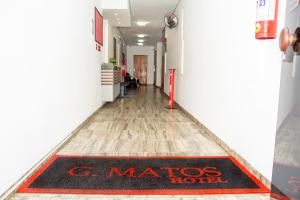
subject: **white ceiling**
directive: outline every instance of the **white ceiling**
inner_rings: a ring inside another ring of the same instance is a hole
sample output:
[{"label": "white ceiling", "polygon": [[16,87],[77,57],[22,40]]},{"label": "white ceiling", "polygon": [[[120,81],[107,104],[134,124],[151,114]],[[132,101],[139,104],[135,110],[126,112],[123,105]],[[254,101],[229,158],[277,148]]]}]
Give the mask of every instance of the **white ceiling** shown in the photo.
[{"label": "white ceiling", "polygon": [[131,25],[131,17],[130,10],[128,9],[103,9],[103,13],[104,19],[108,19],[111,25],[111,26],[126,27],[132,26]]},{"label": "white ceiling", "polygon": [[[169,12],[173,10],[176,6],[179,0],[130,0],[131,16],[131,27],[121,27],[119,28],[128,46],[129,45],[137,45],[137,34],[147,34],[145,45],[153,45],[161,39],[161,33],[164,26],[164,15]],[[135,23],[138,21],[146,21],[151,22],[144,27],[140,27]]]}]

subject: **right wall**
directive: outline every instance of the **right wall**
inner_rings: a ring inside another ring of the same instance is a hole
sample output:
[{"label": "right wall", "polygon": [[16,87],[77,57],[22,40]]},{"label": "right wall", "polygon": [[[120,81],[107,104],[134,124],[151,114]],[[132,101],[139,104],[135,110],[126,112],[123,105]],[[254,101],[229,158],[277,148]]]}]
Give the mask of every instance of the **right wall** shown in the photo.
[{"label": "right wall", "polygon": [[[250,163],[267,178],[271,180],[278,107],[281,66],[281,53],[278,46],[278,38],[274,40],[255,40],[256,1],[250,1],[231,0],[227,1],[195,0],[182,0],[176,10],[179,23],[175,29],[167,29],[167,68],[176,68],[175,100],[185,109]],[[280,10],[279,14],[278,31],[283,28],[285,4],[284,0],[279,5]],[[165,93],[169,94],[169,85],[165,84]],[[165,83],[169,81],[167,72],[165,79]]]}]

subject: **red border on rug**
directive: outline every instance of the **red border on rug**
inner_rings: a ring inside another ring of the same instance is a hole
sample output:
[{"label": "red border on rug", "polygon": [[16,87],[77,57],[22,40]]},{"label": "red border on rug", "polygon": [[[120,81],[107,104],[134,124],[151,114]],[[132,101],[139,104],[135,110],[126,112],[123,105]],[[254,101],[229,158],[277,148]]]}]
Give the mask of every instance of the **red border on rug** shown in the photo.
[{"label": "red border on rug", "polygon": [[291,200],[289,197],[283,196],[275,193],[271,193],[271,197],[278,200]]},{"label": "red border on rug", "polygon": [[[235,158],[231,156],[88,156],[58,155],[54,155],[40,168],[27,180],[25,181],[21,187],[17,189],[16,193],[34,193],[57,194],[94,194],[117,195],[193,195],[216,194],[270,194],[270,190],[239,162]],[[259,186],[259,189],[210,189],[188,190],[104,190],[70,189],[31,188],[28,187],[58,158],[70,158],[75,158],[136,158],[143,159],[154,158],[163,158],[178,159],[201,158],[225,158],[229,159],[244,173],[256,184]]]}]

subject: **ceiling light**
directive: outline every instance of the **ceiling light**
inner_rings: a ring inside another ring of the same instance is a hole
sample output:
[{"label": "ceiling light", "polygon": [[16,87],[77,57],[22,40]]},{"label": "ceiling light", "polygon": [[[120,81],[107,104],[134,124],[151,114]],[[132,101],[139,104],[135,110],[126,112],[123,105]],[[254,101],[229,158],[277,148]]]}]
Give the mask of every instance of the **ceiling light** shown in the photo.
[{"label": "ceiling light", "polygon": [[120,21],[120,18],[117,18],[118,21]]},{"label": "ceiling light", "polygon": [[147,36],[144,34],[138,34],[137,37],[140,38],[145,38]]},{"label": "ceiling light", "polygon": [[139,26],[145,26],[149,23],[151,22],[145,21],[138,21],[135,23]]},{"label": "ceiling light", "polygon": [[145,45],[142,43],[137,43],[137,45],[141,46]]},{"label": "ceiling light", "polygon": [[140,43],[142,43],[146,41],[143,39],[138,39],[140,40],[136,40]]},{"label": "ceiling light", "polygon": [[118,16],[118,13],[114,13],[115,16]]}]

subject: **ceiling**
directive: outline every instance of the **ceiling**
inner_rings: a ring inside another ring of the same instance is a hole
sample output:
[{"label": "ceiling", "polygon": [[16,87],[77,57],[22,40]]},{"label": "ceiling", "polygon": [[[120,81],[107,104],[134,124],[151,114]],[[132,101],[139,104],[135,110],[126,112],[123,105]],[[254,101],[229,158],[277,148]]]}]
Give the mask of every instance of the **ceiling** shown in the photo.
[{"label": "ceiling", "polygon": [[130,10],[128,9],[104,9],[103,11],[103,15],[105,19],[109,20],[111,26],[126,27],[127,27],[131,26],[131,17]]},{"label": "ceiling", "polygon": [[[144,45],[153,45],[160,41],[161,37],[161,33],[164,26],[164,15],[174,9],[179,1],[180,0],[130,0],[131,18],[131,27],[118,27],[127,45],[137,45],[137,34],[145,34],[147,35],[145,39],[146,40]],[[136,24],[137,21],[147,21],[149,22],[146,26],[142,27]]]},{"label": "ceiling", "polygon": [[107,19],[110,23],[111,26],[118,27],[130,27],[131,25],[131,14],[129,0],[112,0],[114,1],[109,0],[105,0],[101,2],[101,7],[103,14],[104,19]]}]

